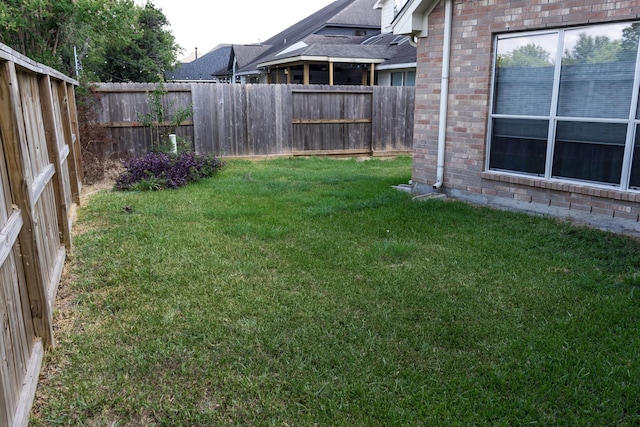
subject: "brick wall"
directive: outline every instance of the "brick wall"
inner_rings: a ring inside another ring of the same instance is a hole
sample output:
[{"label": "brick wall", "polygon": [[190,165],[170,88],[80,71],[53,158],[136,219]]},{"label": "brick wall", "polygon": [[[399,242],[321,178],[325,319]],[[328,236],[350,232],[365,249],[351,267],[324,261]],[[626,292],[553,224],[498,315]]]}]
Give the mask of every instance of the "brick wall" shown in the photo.
[{"label": "brick wall", "polygon": [[[491,204],[495,202],[528,208],[527,210],[546,212],[545,207],[560,215],[580,212],[599,217],[635,222],[640,233],[640,193],[609,190],[585,185],[560,183],[535,178],[507,176],[485,171],[487,126],[490,101],[493,40],[495,34],[550,28],[560,28],[591,23],[627,21],[640,19],[640,1],[558,0],[454,0],[446,144],[445,169],[443,190],[474,201]],[[429,16],[428,37],[419,39],[414,147],[413,181],[417,192],[426,190],[435,182],[436,167],[444,21],[444,0]]]}]

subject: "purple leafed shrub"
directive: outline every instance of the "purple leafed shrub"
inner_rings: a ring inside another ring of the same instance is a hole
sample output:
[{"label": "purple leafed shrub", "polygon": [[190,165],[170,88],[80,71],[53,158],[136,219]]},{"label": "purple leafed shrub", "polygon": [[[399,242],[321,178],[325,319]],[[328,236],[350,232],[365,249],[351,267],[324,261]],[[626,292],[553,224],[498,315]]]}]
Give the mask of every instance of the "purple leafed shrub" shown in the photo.
[{"label": "purple leafed shrub", "polygon": [[118,190],[154,189],[177,188],[204,178],[211,177],[223,166],[223,162],[213,156],[203,156],[192,153],[184,153],[179,155],[162,153],[149,153],[145,157],[132,159],[124,163],[125,171],[117,178],[115,186]]}]

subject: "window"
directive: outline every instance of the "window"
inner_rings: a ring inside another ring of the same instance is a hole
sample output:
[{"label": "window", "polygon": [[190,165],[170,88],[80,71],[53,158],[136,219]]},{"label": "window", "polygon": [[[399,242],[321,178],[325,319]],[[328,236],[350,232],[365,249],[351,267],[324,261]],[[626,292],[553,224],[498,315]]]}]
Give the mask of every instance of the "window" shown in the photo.
[{"label": "window", "polygon": [[416,76],[416,71],[407,71],[405,72],[395,72],[391,73],[391,86],[415,86]]},{"label": "window", "polygon": [[490,122],[488,169],[492,170],[544,177],[548,179],[575,180],[627,189],[640,190],[640,113],[639,105],[640,67],[638,63],[638,43],[640,32],[640,23],[597,25],[581,28],[497,37],[493,90],[492,112]]}]

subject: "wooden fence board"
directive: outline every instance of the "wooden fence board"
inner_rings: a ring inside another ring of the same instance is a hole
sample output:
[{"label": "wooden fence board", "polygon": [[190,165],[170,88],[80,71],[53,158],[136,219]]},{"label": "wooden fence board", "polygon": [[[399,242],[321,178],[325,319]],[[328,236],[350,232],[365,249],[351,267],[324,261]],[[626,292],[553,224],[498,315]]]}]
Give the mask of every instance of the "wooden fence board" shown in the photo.
[{"label": "wooden fence board", "polygon": [[[68,216],[68,212],[72,203],[71,198],[71,190],[67,184],[68,180],[68,174],[65,166],[66,158],[61,159],[61,153],[66,146],[68,154],[68,147],[65,143],[64,135],[62,127],[62,118],[57,88],[48,75],[40,78],[40,92],[42,100],[42,108],[43,122],[46,138],[49,161],[53,167],[57,184],[53,186],[55,199],[60,201],[59,205],[53,207],[57,215],[57,222],[60,228],[60,236],[67,249],[71,249],[71,227]],[[36,198],[40,198],[39,194]]]},{"label": "wooden fence board", "polygon": [[212,105],[215,101],[213,90],[217,86],[203,85],[192,85],[192,92],[193,100],[194,142],[196,152],[203,152],[210,151],[213,147],[213,132],[218,128],[213,126],[213,118],[214,110]]},{"label": "wooden fence board", "polygon": [[[359,153],[410,152],[413,141],[414,88],[313,85],[235,85],[208,83],[177,84],[169,90],[163,102],[168,109],[193,105],[193,119],[183,123],[177,133],[191,137],[197,153],[212,153],[228,157],[241,156],[268,156],[298,154],[305,150],[334,153],[338,150],[355,150]],[[145,90],[153,90],[153,86],[101,84],[96,90],[101,101],[102,111],[99,121],[101,125],[107,127],[117,142],[113,152],[120,155],[142,155],[148,151],[150,138],[143,128],[133,131],[128,129],[135,124],[141,112],[147,111]]]},{"label": "wooden fence board", "polygon": [[382,151],[403,150],[406,145],[406,141],[413,139],[413,134],[415,91],[410,88],[400,88],[382,87],[377,89],[377,95],[381,98],[373,105],[373,131],[372,142],[374,151]]},{"label": "wooden fence board", "polygon": [[64,96],[61,97],[64,114],[63,121],[63,126],[66,140],[70,146],[70,154],[67,163],[70,182],[72,199],[76,205],[80,205],[80,195],[82,186],[83,176],[82,160],[81,149],[75,92],[75,85],[67,81],[64,86]]},{"label": "wooden fence board", "polygon": [[322,90],[305,90],[295,91],[293,95],[294,103],[294,117],[293,122],[295,131],[294,136],[297,151],[311,150],[316,151],[354,150],[371,150],[371,134],[373,90],[346,90],[332,91],[328,89]]},{"label": "wooden fence board", "polygon": [[34,163],[29,161],[31,157],[37,157],[28,143],[21,98],[15,64],[11,62],[5,62],[0,71],[0,101],[0,126],[3,132],[4,148],[9,179],[14,189],[14,202],[22,212],[25,223],[20,238],[23,260],[29,267],[25,270],[29,287],[28,291],[33,314],[35,331],[37,336],[46,336],[48,340],[52,339],[52,327],[47,323],[48,315],[43,309],[46,299],[45,284],[34,231],[36,228],[34,206],[31,194],[31,188],[34,172]]}]

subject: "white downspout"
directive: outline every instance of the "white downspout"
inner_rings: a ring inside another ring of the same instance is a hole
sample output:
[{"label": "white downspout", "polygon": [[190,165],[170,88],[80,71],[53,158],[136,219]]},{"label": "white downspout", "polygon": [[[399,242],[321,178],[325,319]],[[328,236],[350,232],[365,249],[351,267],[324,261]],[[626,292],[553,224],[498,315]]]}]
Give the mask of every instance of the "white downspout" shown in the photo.
[{"label": "white downspout", "polygon": [[442,66],[441,89],[438,144],[437,161],[437,172],[436,181],[432,187],[437,190],[443,186],[445,158],[445,147],[447,123],[448,98],[449,86],[450,61],[451,45],[451,36],[453,9],[453,0],[445,0],[445,21]]}]

